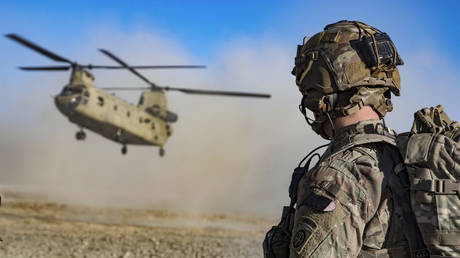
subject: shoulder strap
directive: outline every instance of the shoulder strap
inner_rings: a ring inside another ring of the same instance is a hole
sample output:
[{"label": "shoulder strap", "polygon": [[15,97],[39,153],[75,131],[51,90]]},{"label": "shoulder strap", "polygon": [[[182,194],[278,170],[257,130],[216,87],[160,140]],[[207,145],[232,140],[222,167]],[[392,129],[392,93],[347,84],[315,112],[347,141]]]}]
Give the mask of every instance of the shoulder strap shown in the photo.
[{"label": "shoulder strap", "polygon": [[411,203],[409,189],[409,180],[407,172],[403,163],[398,149],[391,146],[385,145],[384,150],[385,152],[389,153],[394,164],[393,171],[398,177],[392,177],[389,181],[390,189],[391,189],[394,202],[394,211],[402,220],[403,231],[408,242],[412,257],[421,258],[429,257],[429,252],[424,244],[423,239],[414,214],[411,208]]},{"label": "shoulder strap", "polygon": [[311,161],[315,156],[316,156],[320,157],[318,153],[316,153],[310,157],[307,161],[304,167],[300,166],[296,167],[293,171],[289,188],[290,206],[292,209],[297,201],[297,196],[298,186],[301,179],[309,169]]},{"label": "shoulder strap", "polygon": [[[292,209],[297,201],[297,195],[298,185],[301,179],[305,174],[309,170],[311,161],[315,156],[318,157],[318,163],[321,159],[321,158],[319,154],[314,152],[324,147],[331,145],[329,144],[325,144],[317,147],[308,153],[299,163],[298,167],[295,168],[292,174],[291,180],[289,188],[290,206]],[[306,159],[307,161],[303,167],[302,168],[302,164]]]}]

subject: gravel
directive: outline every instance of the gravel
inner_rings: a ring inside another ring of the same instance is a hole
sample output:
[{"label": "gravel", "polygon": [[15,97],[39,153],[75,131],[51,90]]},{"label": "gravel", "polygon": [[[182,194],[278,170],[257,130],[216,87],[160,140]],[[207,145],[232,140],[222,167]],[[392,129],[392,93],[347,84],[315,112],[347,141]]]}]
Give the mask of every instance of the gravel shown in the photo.
[{"label": "gravel", "polygon": [[163,257],[262,257],[261,243],[265,232],[273,222],[267,220],[224,215],[216,215],[190,214],[156,210],[101,208],[67,205],[26,200],[7,200],[0,209],[0,257]]}]

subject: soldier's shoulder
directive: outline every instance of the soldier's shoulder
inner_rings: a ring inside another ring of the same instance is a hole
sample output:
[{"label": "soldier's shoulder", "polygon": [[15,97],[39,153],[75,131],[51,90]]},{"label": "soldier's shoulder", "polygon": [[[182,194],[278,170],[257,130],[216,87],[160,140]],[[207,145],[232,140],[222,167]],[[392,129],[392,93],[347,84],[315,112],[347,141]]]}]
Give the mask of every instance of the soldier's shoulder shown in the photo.
[{"label": "soldier's shoulder", "polygon": [[[366,177],[380,177],[381,169],[391,166],[391,164],[383,164],[387,161],[391,160],[391,157],[384,157],[384,155],[388,155],[384,150],[387,146],[383,143],[367,143],[349,148],[344,151],[321,160],[310,172],[309,177],[304,179],[310,181],[310,184],[320,185],[327,181],[336,184],[345,184],[354,185],[360,188],[362,183],[361,181],[364,173]],[[365,186],[363,186],[363,191],[365,190]]]},{"label": "soldier's shoulder", "polygon": [[383,153],[384,145],[386,143],[369,143],[353,146],[347,149],[329,157],[325,159],[319,166],[325,167],[329,167],[338,169],[342,169],[353,168],[357,164],[362,165],[373,166],[377,166],[379,160]]},{"label": "soldier's shoulder", "polygon": [[308,194],[309,189],[316,189],[327,194],[333,199],[338,201],[351,212],[357,209],[362,213],[362,219],[367,220],[368,207],[377,207],[381,189],[374,186],[380,186],[383,175],[381,172],[380,157],[384,145],[376,143],[377,144],[365,144],[352,147],[327,159],[323,160],[302,179],[301,184],[301,192],[299,192],[300,199],[305,199]]}]

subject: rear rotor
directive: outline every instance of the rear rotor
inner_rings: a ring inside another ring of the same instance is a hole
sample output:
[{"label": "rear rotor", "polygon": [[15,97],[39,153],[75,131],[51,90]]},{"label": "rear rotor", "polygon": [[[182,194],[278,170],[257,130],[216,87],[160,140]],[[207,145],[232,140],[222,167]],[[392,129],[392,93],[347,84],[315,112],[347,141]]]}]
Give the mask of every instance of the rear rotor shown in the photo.
[{"label": "rear rotor", "polygon": [[127,69],[138,77],[145,82],[151,86],[149,87],[136,87],[138,88],[130,87],[115,87],[101,88],[107,90],[148,90],[146,89],[154,90],[177,91],[188,94],[212,95],[219,96],[247,97],[270,98],[271,96],[270,94],[254,93],[244,92],[222,91],[209,90],[199,89],[179,88],[166,86],[160,86],[152,82],[144,76],[137,71],[135,66],[130,66],[119,58],[110,52],[104,49],[98,49],[103,53]]}]

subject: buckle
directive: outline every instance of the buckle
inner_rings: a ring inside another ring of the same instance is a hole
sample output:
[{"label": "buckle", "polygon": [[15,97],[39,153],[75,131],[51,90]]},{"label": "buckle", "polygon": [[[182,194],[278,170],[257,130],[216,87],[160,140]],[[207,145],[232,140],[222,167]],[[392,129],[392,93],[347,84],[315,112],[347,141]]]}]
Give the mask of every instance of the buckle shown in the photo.
[{"label": "buckle", "polygon": [[458,181],[452,181],[448,179],[439,179],[437,180],[433,180],[434,182],[433,187],[433,191],[436,193],[447,194],[451,194],[460,193],[460,182]]},{"label": "buckle", "polygon": [[434,183],[435,183],[434,186],[434,192],[441,193],[445,192],[444,191],[444,184],[443,180],[435,180]]}]

